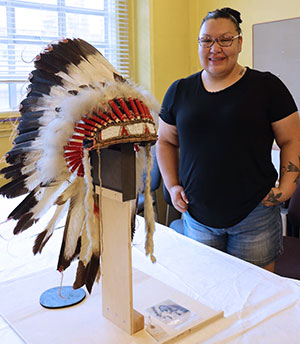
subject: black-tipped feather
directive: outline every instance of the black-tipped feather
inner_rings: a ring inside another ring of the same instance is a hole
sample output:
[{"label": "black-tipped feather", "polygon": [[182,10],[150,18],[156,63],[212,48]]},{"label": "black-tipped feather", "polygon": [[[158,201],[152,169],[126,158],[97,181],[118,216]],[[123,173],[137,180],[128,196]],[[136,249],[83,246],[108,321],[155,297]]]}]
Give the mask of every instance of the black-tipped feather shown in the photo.
[{"label": "black-tipped feather", "polygon": [[77,267],[75,280],[73,284],[73,289],[78,289],[85,285],[86,281],[87,270],[84,266],[83,262],[81,261],[79,261]]},{"label": "black-tipped feather", "polygon": [[[69,39],[68,42],[66,44],[66,49],[68,49],[73,52],[73,53],[81,56],[81,59],[87,61],[87,55],[83,53],[77,41],[76,43],[75,40],[70,41]],[[90,55],[89,53],[88,55]]]},{"label": "black-tipped feather", "polygon": [[38,221],[38,219],[34,219],[32,218],[33,214],[34,213],[30,212],[23,215],[18,222],[13,231],[14,234],[17,234],[27,229],[33,225],[34,223]]},{"label": "black-tipped feather", "polygon": [[[34,112],[48,110],[50,109],[43,104],[36,104],[32,103],[34,104],[20,104],[19,111],[23,117],[23,114],[30,112]],[[37,97],[36,99],[38,99]]]},{"label": "black-tipped feather", "polygon": [[22,142],[14,144],[13,148],[9,151],[9,153],[12,152],[20,150],[24,148],[27,148],[32,146],[32,142]]},{"label": "black-tipped feather", "polygon": [[34,62],[34,64],[37,69],[41,69],[46,71],[50,73],[54,73],[55,74],[59,72],[67,72],[67,65],[70,63],[63,58],[57,56],[53,56],[52,52],[47,52],[45,53],[41,53],[39,59]]},{"label": "black-tipped feather", "polygon": [[83,286],[84,285],[86,285],[88,292],[91,293],[92,289],[94,283],[99,269],[100,263],[99,256],[96,256],[93,254],[89,262],[85,268],[84,265],[82,261],[79,261],[77,269],[75,282],[73,284],[73,289],[77,289]]},{"label": "black-tipped feather", "polygon": [[37,129],[38,130],[34,130],[20,134],[14,139],[14,143],[17,144],[18,144],[30,141],[32,143],[39,134],[39,130]]},{"label": "black-tipped feather", "polygon": [[42,97],[44,94],[49,95],[51,90],[51,85],[36,83],[34,84],[30,84],[27,89],[27,96],[36,97]]},{"label": "black-tipped feather", "polygon": [[30,73],[29,80],[33,83],[46,84],[44,85],[54,86],[58,85],[60,86],[63,84],[62,79],[62,78],[56,75],[54,75],[43,70],[35,70]]},{"label": "black-tipped feather", "polygon": [[33,248],[33,252],[35,256],[37,253],[41,253],[43,248],[50,238],[51,238],[52,234],[45,240],[44,239],[47,233],[47,230],[45,230],[39,234],[35,240]]},{"label": "black-tipped feather", "polygon": [[14,154],[10,155],[7,153],[5,157],[7,163],[13,165],[21,163],[23,163],[26,158],[26,154],[24,153],[25,154],[16,155]]},{"label": "black-tipped feather", "polygon": [[70,50],[70,45],[69,41],[67,42],[60,42],[54,46],[52,46],[53,51],[52,49],[51,54],[52,52],[53,56],[57,56],[61,59],[62,58],[70,64],[73,64],[77,66],[83,59],[82,58],[78,53],[75,53],[71,48]]},{"label": "black-tipped feather", "polygon": [[[14,180],[21,176],[22,174],[22,173],[21,169],[17,168],[17,169],[12,170],[4,174],[4,178],[7,179],[13,178],[12,179]],[[19,165],[23,165],[21,164],[16,164]]]},{"label": "black-tipped feather", "polygon": [[89,293],[91,293],[93,284],[94,284],[97,274],[99,267],[100,262],[99,261],[99,257],[98,257],[93,254],[87,266],[87,272],[88,270],[86,277],[86,286]]},{"label": "black-tipped feather", "polygon": [[81,238],[79,237],[77,241],[77,243],[75,251],[73,255],[68,259],[67,260],[64,256],[65,246],[65,237],[62,242],[60,253],[57,266],[57,270],[62,271],[69,267],[69,266],[74,259],[78,257],[80,251],[81,245]]},{"label": "black-tipped feather", "polygon": [[0,174],[3,174],[6,179],[8,179],[15,176],[20,175],[21,175],[22,172],[21,171],[22,167],[24,167],[23,163],[20,163],[18,164],[5,167],[4,168],[0,170]]},{"label": "black-tipped feather", "polygon": [[74,39],[73,41],[77,47],[80,52],[82,53],[82,55],[86,58],[90,55],[95,55],[99,54],[99,52],[96,48],[85,41],[81,39],[77,38],[78,39]]},{"label": "black-tipped feather", "polygon": [[44,115],[45,111],[43,110],[40,110],[36,111],[32,111],[24,112],[22,115],[20,120],[22,121],[23,120],[36,120],[40,118]]},{"label": "black-tipped feather", "polygon": [[27,132],[36,130],[40,128],[41,127],[41,123],[40,125],[39,120],[22,120],[19,124],[17,128],[19,134],[22,134]]},{"label": "black-tipped feather", "polygon": [[8,218],[11,219],[17,220],[21,218],[23,215],[24,214],[28,213],[38,202],[35,196],[37,188],[32,191],[29,194],[13,211],[9,214]]},{"label": "black-tipped feather", "polygon": [[21,176],[14,180],[4,185],[0,188],[0,193],[8,198],[14,198],[27,193],[28,191],[28,189],[25,184],[25,179],[29,176],[25,175],[21,175]]},{"label": "black-tipped feather", "polygon": [[43,105],[40,100],[40,97],[36,97],[31,96],[24,98],[20,104],[24,107],[28,106],[29,105],[39,105],[39,104]]},{"label": "black-tipped feather", "polygon": [[[32,146],[24,147],[18,147],[16,146],[7,153],[6,157],[6,161],[11,164],[16,163],[22,162],[17,159],[21,156],[23,156],[27,153],[32,151],[35,150]],[[24,145],[26,143],[25,141]]]}]

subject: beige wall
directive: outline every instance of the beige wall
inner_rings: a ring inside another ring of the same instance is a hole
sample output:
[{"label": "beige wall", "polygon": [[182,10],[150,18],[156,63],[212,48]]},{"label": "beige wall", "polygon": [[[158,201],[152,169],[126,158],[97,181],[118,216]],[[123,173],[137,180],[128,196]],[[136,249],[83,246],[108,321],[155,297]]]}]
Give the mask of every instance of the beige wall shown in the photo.
[{"label": "beige wall", "polygon": [[[135,16],[136,20],[132,24],[134,27],[135,43],[141,42],[143,48],[140,46],[135,47],[135,58],[134,75],[135,81],[144,86],[150,88],[160,102],[164,94],[171,81],[190,74],[191,54],[190,48],[192,43],[191,31],[190,8],[190,3],[193,4],[193,1],[174,0],[133,0],[135,4]],[[145,66],[147,59],[149,64]]]},{"label": "beige wall", "polygon": [[[135,81],[149,87],[160,102],[166,90],[172,81],[196,72],[200,69],[197,52],[197,37],[201,21],[208,11],[228,6],[236,9],[241,12],[243,21],[242,26],[244,40],[243,49],[239,61],[242,65],[252,66],[252,28],[253,24],[270,21],[298,17],[300,16],[300,0],[229,0],[225,1],[219,0],[133,0],[138,6],[136,17],[140,16],[144,19],[133,23],[135,36],[140,38],[137,42],[147,42],[149,52],[148,56],[137,54],[135,61],[135,69],[139,71],[135,76]],[[144,31],[143,27],[147,26],[146,36],[141,37]],[[148,59],[150,60],[146,68],[142,63]]]},{"label": "beige wall", "polygon": [[[10,150],[12,146],[10,138],[11,134],[13,128],[11,123],[6,122],[0,122],[0,169],[6,166],[4,154]],[[0,187],[4,184],[6,180],[1,175],[0,178]],[[0,118],[6,118],[6,116],[1,116],[0,114]]]},{"label": "beige wall", "polygon": [[[251,67],[252,65],[252,30],[253,24],[283,19],[298,17],[300,16],[300,0],[246,0],[248,1],[240,0],[229,0],[225,1],[217,0],[212,0],[208,1],[193,1],[197,7],[196,13],[203,12],[203,8],[205,9],[205,13],[216,8],[231,7],[238,10],[241,14],[243,22],[241,25],[244,39],[243,49],[239,60],[241,64]],[[199,23],[202,16],[198,16]]]}]

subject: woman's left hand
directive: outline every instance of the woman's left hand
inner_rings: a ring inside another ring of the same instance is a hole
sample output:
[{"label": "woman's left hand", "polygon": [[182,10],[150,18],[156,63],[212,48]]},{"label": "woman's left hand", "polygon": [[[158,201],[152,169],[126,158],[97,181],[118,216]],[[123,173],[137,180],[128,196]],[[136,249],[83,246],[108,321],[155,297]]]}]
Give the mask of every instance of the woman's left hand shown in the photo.
[{"label": "woman's left hand", "polygon": [[284,199],[282,191],[278,188],[277,187],[273,187],[270,191],[261,202],[262,203],[266,206],[273,206],[281,203],[286,200]]}]

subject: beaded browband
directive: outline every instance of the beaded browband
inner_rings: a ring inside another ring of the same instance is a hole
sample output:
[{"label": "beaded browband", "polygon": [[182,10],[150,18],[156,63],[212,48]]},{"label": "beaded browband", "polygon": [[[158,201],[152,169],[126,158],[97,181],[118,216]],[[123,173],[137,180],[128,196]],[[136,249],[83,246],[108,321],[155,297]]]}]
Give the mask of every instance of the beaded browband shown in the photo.
[{"label": "beaded browband", "polygon": [[64,148],[64,156],[69,169],[72,173],[77,170],[77,176],[84,176],[84,169],[82,161],[84,149],[93,149],[102,148],[121,143],[137,143],[135,144],[153,143],[157,140],[157,136],[154,121],[147,106],[140,100],[136,98],[134,99],[129,97],[128,99],[122,98],[117,98],[109,100],[107,104],[102,105],[92,111],[82,116],[80,120],[75,124],[74,133],[69,140],[68,144]]}]

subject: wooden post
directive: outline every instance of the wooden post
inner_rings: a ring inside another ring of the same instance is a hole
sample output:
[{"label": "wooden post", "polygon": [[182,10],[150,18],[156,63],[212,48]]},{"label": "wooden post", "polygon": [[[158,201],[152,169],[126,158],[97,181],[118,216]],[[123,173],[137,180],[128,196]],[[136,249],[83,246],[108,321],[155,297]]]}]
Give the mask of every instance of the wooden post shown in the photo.
[{"label": "wooden post", "polygon": [[102,189],[100,191],[99,182],[99,177],[97,181],[99,161],[96,156],[92,155],[93,179],[102,204],[101,210],[103,235],[102,239],[103,249],[101,256],[102,284],[102,309],[103,315],[129,334],[131,335],[144,328],[144,316],[133,309],[132,278],[131,243],[131,212],[132,200],[136,198],[135,183],[135,155],[132,144],[125,144],[113,149],[106,149],[101,151],[101,160],[100,164],[102,185]]}]

